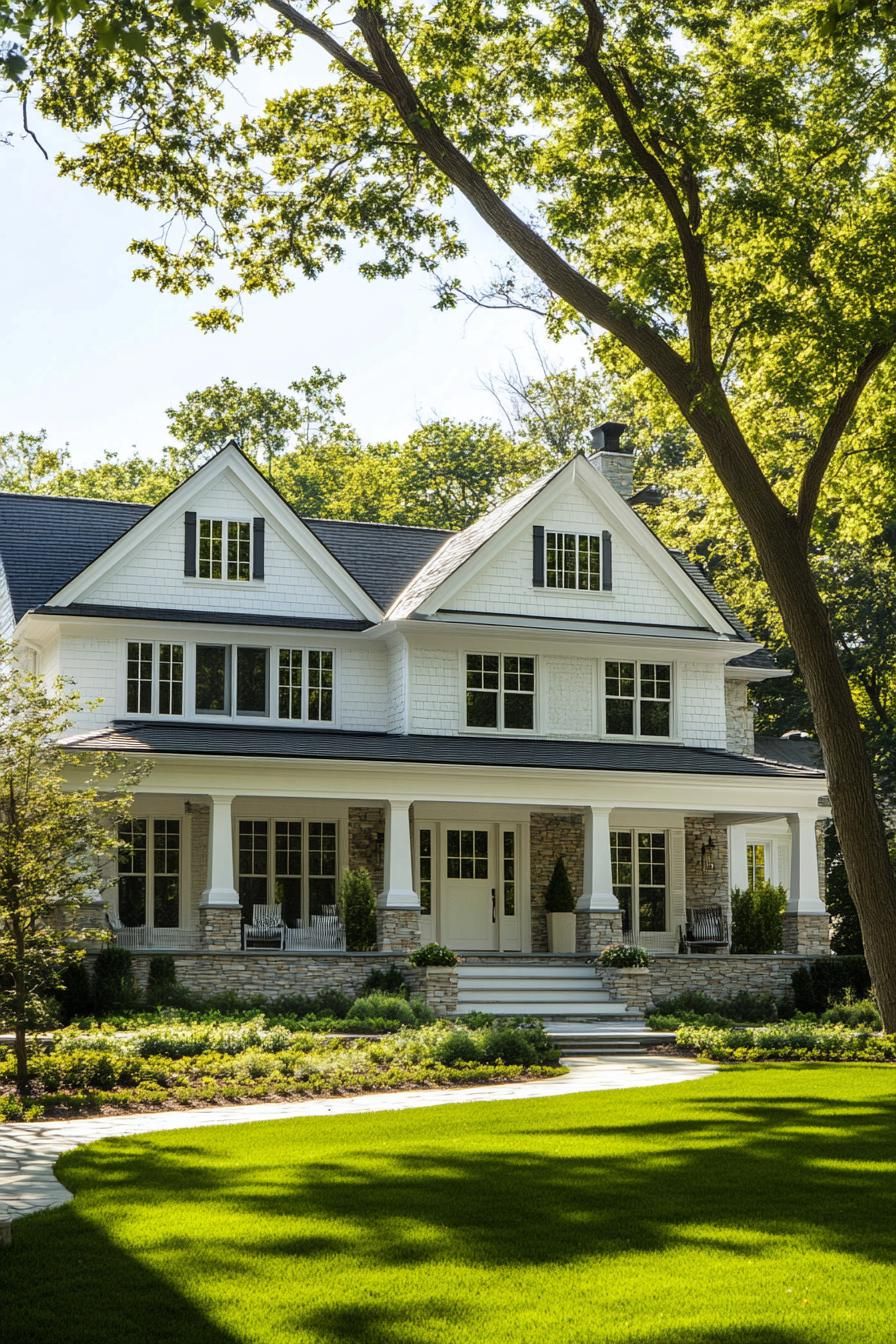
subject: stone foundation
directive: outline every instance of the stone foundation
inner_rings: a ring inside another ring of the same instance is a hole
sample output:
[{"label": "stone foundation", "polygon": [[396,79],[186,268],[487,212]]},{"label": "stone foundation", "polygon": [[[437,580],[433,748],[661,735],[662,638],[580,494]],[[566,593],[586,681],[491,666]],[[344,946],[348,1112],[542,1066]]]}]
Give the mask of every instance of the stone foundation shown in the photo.
[{"label": "stone foundation", "polygon": [[804,914],[785,912],[783,927],[783,944],[786,952],[818,957],[830,954],[830,920],[827,914]]},{"label": "stone foundation", "polygon": [[546,952],[548,948],[545,902],[545,895],[557,858],[563,858],[574,894],[578,900],[583,890],[584,844],[583,814],[572,812],[561,813],[531,812],[530,819],[531,934],[533,952]]},{"label": "stone foundation", "polygon": [[420,909],[388,909],[378,908],[376,917],[377,921],[377,939],[378,949],[383,952],[406,954],[411,952],[420,946]]},{"label": "stone foundation", "polygon": [[723,957],[692,955],[653,958],[649,967],[651,1000],[655,1003],[677,996],[689,990],[702,992],[715,999],[725,999],[741,991],[753,994],[772,994],[778,999],[792,990],[792,973],[800,967],[808,967],[816,957],[783,953],[774,955],[734,955]]},{"label": "stone foundation", "polygon": [[597,953],[609,944],[622,942],[622,911],[576,911],[576,953]]},{"label": "stone foundation", "polygon": [[241,932],[242,912],[240,906],[209,906],[199,907],[199,943],[203,951],[216,953],[220,952],[239,951],[241,944]]},{"label": "stone foundation", "polygon": [[[407,978],[413,993],[425,993],[425,985],[420,971],[405,965],[400,955],[374,953],[325,953],[314,955],[274,952],[250,951],[231,953],[175,952],[169,954],[175,964],[178,984],[200,995],[232,993],[241,998],[275,998],[290,994],[314,995],[325,989],[337,989],[355,997],[373,968],[386,970],[396,964]],[[158,950],[132,951],[134,973],[139,985],[145,986],[151,957],[161,955]]]},{"label": "stone foundation", "polygon": [[652,1005],[651,996],[651,971],[646,968],[630,968],[606,967],[598,965],[596,969],[597,979],[608,992],[611,999],[625,1005],[631,1016],[642,1017],[647,1013]]},{"label": "stone foundation", "polygon": [[458,972],[456,967],[427,967],[422,969],[423,984],[422,989],[427,1004],[437,1017],[446,1017],[455,1015],[457,1011],[458,993]]}]

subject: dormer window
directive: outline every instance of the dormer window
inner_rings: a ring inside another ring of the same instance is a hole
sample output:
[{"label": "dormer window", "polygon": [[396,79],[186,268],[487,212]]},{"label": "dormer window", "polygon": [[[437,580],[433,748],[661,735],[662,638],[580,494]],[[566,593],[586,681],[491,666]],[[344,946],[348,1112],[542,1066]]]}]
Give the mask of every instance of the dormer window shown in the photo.
[{"label": "dormer window", "polygon": [[598,535],[546,531],[546,556],[545,579],[546,587],[596,591],[601,591],[601,539]]},{"label": "dormer window", "polygon": [[251,522],[246,521],[200,518],[198,522],[198,577],[204,579],[226,579],[230,581],[249,581],[251,577]]}]

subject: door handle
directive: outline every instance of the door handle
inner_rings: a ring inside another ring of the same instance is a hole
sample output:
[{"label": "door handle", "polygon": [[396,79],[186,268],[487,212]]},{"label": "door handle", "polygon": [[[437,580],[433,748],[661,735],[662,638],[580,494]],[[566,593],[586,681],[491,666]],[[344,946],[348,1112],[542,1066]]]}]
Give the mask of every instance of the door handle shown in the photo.
[{"label": "door handle", "polygon": [[491,889],[492,905],[492,919],[493,925],[497,920],[497,904],[496,889]]}]

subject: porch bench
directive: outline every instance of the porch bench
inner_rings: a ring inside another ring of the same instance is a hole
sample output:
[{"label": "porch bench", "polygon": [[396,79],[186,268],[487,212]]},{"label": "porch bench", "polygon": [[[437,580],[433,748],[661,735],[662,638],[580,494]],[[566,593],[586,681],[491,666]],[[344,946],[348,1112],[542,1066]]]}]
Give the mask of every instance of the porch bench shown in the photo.
[{"label": "porch bench", "polygon": [[686,907],[686,921],[682,934],[682,941],[687,952],[706,950],[718,950],[729,946],[728,922],[720,904],[703,907]]}]

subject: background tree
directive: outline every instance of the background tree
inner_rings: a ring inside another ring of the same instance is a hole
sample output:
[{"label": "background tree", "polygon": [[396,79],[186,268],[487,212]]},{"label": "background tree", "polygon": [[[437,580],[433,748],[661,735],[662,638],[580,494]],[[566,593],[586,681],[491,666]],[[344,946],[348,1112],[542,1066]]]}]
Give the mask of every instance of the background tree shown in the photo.
[{"label": "background tree", "polygon": [[[131,798],[127,791],[136,776],[131,768],[126,776],[114,756],[105,753],[76,755],[54,745],[79,708],[79,698],[59,681],[48,690],[41,679],[18,668],[9,644],[0,645],[0,1008],[4,1022],[14,1030],[17,1086],[22,1095],[28,1091],[28,1032],[54,1019],[53,993],[61,987],[65,968],[83,954],[69,920],[107,881],[103,868],[118,849],[117,823],[130,813]],[[79,771],[78,784],[71,786],[72,770]]]}]

